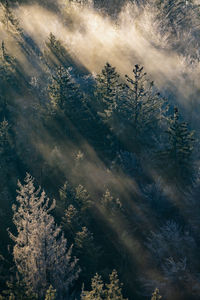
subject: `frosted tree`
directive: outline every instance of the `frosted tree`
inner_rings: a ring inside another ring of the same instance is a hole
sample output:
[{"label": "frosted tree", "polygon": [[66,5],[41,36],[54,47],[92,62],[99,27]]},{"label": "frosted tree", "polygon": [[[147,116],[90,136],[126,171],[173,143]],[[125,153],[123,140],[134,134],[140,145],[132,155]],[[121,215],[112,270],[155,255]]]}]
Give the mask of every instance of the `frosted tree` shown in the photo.
[{"label": "frosted tree", "polygon": [[151,300],[158,300],[162,299],[162,297],[159,292],[159,290],[160,289],[156,288],[153,293],[152,296]]},{"label": "frosted tree", "polygon": [[117,199],[113,197],[108,189],[107,189],[104,194],[100,201],[101,207],[104,210],[110,211],[109,212],[111,216],[117,215],[118,212],[122,211],[122,204],[118,197]]},{"label": "frosted tree", "polygon": [[55,300],[56,298],[56,290],[54,290],[52,286],[50,286],[46,293],[45,298],[45,300]]},{"label": "frosted tree", "polygon": [[185,256],[191,256],[192,255],[190,250],[192,247],[193,251],[196,247],[196,244],[194,239],[188,231],[184,231],[182,227],[175,222],[170,220],[171,221],[167,221],[165,225],[161,226],[157,232],[151,231],[147,239],[147,246],[148,248],[154,256],[158,264],[163,263],[164,260],[170,257],[172,257],[176,260],[180,259],[184,259]]},{"label": "frosted tree", "polygon": [[33,178],[27,173],[24,186],[18,181],[18,188],[17,205],[13,205],[13,221],[17,230],[17,235],[9,234],[15,243],[13,251],[14,260],[18,271],[21,275],[26,285],[27,289],[29,289],[33,292],[37,293],[39,298],[43,298],[50,285],[51,285],[57,290],[58,299],[62,299],[68,295],[70,286],[78,278],[79,270],[77,266],[77,259],[72,257],[72,245],[67,251],[67,242],[61,230],[61,228],[56,225],[53,216],[49,213],[55,206],[55,200],[51,205],[49,204],[50,200],[46,196],[45,192],[35,188]]},{"label": "frosted tree", "polygon": [[182,295],[182,293],[188,291],[187,293],[192,294],[199,279],[198,274],[198,270],[196,266],[196,257],[194,254],[197,250],[196,242],[189,232],[188,230],[183,230],[176,222],[172,221],[168,221],[164,226],[160,227],[159,231],[155,232],[152,231],[148,238],[147,246],[150,251],[152,255],[153,261],[151,262],[155,265],[157,270],[160,270],[160,277],[153,276],[151,279],[143,281],[147,289],[152,288],[156,286],[162,291],[163,296],[170,299],[176,299],[175,296],[169,296],[168,292],[169,293]]},{"label": "frosted tree", "polygon": [[81,298],[83,300],[100,300],[104,299],[109,300],[128,300],[123,297],[122,292],[122,285],[124,285],[119,282],[117,271],[113,270],[109,277],[110,278],[110,282],[108,284],[104,284],[104,283],[100,275],[96,274],[92,279],[91,287],[91,291],[84,291],[84,287],[82,291]]},{"label": "frosted tree", "polygon": [[122,288],[123,284],[119,282],[117,271],[115,270],[113,270],[109,277],[110,277],[110,283],[108,284],[106,284],[107,289],[106,292],[106,299],[111,300],[128,300],[124,298],[122,294]]},{"label": "frosted tree", "polygon": [[84,291],[84,287],[81,294],[81,300],[100,300],[105,299],[105,295],[104,284],[100,275],[96,274],[92,279],[91,288],[93,289],[90,291]]}]

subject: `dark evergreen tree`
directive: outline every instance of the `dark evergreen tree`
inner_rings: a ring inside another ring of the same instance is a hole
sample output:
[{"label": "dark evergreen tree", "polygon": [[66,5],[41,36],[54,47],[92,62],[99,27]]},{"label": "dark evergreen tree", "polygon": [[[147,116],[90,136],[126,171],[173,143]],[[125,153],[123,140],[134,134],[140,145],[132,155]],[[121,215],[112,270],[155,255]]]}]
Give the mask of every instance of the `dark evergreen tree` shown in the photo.
[{"label": "dark evergreen tree", "polygon": [[95,120],[96,126],[92,129],[95,131],[92,137],[98,152],[104,152],[104,159],[114,157],[118,148],[118,144],[117,140],[115,136],[116,134],[112,132],[113,130],[114,115],[113,113],[120,98],[122,93],[123,87],[122,83],[120,81],[120,77],[115,68],[108,63],[107,62],[100,74],[99,73],[95,79],[96,83],[94,101],[95,99],[95,109],[97,113]]},{"label": "dark evergreen tree", "polygon": [[70,73],[70,68],[65,68],[61,66],[58,67],[56,73],[52,77],[51,82],[48,87],[49,94],[50,100],[50,112],[57,117],[59,117],[71,138],[75,139],[76,135],[80,137],[79,134],[84,134],[88,125],[88,121],[90,118],[89,110],[88,110],[84,96],[79,89],[79,87]]},{"label": "dark evergreen tree", "polygon": [[123,98],[118,101],[116,106],[115,113],[116,118],[114,127],[116,133],[123,142],[128,149],[134,151],[139,152],[141,148],[145,149],[145,146],[152,148],[158,140],[158,134],[162,126],[164,118],[164,114],[166,110],[165,102],[159,93],[155,92],[154,84],[148,80],[147,75],[144,71],[143,68],[136,64],[133,70],[133,79],[126,75],[127,83],[126,88],[124,92]]},{"label": "dark evergreen tree", "polygon": [[13,91],[16,87],[16,62],[14,58],[8,52],[5,45],[4,41],[3,40],[1,44],[0,63],[0,79],[1,83],[0,88],[0,119],[7,118],[8,116],[8,104],[10,104],[11,106],[10,99],[8,98],[12,97],[12,93]]},{"label": "dark evergreen tree", "polygon": [[50,34],[46,43],[46,47],[44,51],[44,60],[46,64],[50,70],[54,69],[60,65],[64,66],[62,67],[67,67],[72,66],[74,62],[69,53],[65,48],[61,42],[57,39],[56,38],[54,34],[50,33]]},{"label": "dark evergreen tree", "polygon": [[194,143],[195,145],[194,131],[190,130],[187,123],[180,120],[179,112],[177,107],[174,108],[174,113],[172,117],[167,131],[168,141],[168,145],[167,149],[161,152],[161,156],[162,164],[166,164],[166,168],[165,172],[168,174],[167,176],[170,180],[185,183],[191,183],[194,173],[193,157]]},{"label": "dark evergreen tree", "polygon": [[96,88],[96,94],[99,104],[99,112],[104,114],[103,116],[104,118],[108,118],[112,115],[113,110],[116,106],[117,100],[120,96],[119,94],[121,85],[119,81],[119,75],[116,71],[114,66],[113,68],[109,63],[106,63],[100,74],[97,75],[96,80],[97,87]]}]

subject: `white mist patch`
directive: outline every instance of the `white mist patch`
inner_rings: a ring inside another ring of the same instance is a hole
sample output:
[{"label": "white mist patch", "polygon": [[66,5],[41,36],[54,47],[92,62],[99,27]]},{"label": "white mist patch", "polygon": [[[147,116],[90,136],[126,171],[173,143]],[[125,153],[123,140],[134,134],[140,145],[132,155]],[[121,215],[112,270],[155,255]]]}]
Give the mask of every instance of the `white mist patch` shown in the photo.
[{"label": "white mist patch", "polygon": [[16,12],[25,31],[36,41],[40,48],[42,48],[51,31],[59,40],[61,40],[72,56],[91,72],[99,72],[108,60],[122,74],[131,73],[134,64],[138,63],[144,65],[145,69],[150,75],[160,89],[173,91],[180,99],[185,100],[197,90],[199,83],[197,79],[200,75],[199,62],[191,66],[187,59],[181,56],[174,51],[170,50],[168,43],[169,33],[162,34],[159,22],[155,20],[154,12],[149,5],[139,9],[136,5],[130,4],[125,6],[115,21],[99,12],[94,10],[91,6],[73,5],[67,4],[65,8],[62,5],[62,14],[60,15],[50,12],[39,6],[22,6],[18,8]]}]

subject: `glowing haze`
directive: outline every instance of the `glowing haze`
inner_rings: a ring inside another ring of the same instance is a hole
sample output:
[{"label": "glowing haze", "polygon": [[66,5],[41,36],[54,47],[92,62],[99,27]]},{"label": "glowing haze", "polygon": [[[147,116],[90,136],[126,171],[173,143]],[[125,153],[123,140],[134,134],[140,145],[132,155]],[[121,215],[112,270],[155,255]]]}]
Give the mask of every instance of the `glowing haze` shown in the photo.
[{"label": "glowing haze", "polygon": [[[141,63],[153,79],[158,87],[164,90],[168,89],[175,93],[177,98],[184,99],[188,99],[198,87],[199,67],[199,63],[188,63],[186,58],[172,50],[169,44],[169,35],[167,30],[161,31],[161,24],[156,20],[154,10],[148,5],[140,8],[133,4],[127,4],[115,20],[112,19],[101,12],[94,9],[91,4],[82,6],[84,5],[66,2],[64,3],[57,3],[61,13],[54,13],[37,5],[31,6],[21,6],[16,9],[16,13],[24,30],[34,39],[41,49],[51,32],[61,41],[73,57],[83,65],[91,72],[99,72],[108,60],[121,74],[130,73],[135,63]],[[187,79],[185,75],[187,69]]]}]

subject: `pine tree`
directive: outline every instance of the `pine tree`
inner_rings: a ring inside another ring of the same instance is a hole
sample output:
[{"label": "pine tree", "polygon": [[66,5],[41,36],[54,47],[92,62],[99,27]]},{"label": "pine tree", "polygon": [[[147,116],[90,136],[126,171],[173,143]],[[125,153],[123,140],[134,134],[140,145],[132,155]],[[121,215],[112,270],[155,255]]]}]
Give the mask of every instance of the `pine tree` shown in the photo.
[{"label": "pine tree", "polygon": [[95,133],[93,137],[93,140],[97,146],[97,148],[100,152],[104,151],[104,155],[111,157],[115,156],[116,148],[116,140],[112,132],[113,129],[114,115],[113,113],[120,98],[122,93],[123,87],[122,83],[121,83],[119,74],[116,71],[115,67],[113,67],[107,62],[100,74],[95,77],[96,85],[94,94],[95,104],[95,108],[97,112],[95,123],[96,123],[95,129]]},{"label": "pine tree", "polygon": [[163,123],[165,110],[164,106],[165,102],[163,98],[160,97],[160,94],[155,92],[154,83],[149,81],[146,74],[143,69],[143,68],[136,64],[133,70],[133,79],[126,75],[127,83],[126,88],[123,93],[123,97],[118,101],[115,112],[116,117],[115,126],[115,131],[121,140],[125,142],[127,147],[132,151],[139,151],[140,147],[143,146],[153,147],[158,138],[158,133]]},{"label": "pine tree", "polygon": [[152,295],[152,296],[151,300],[158,300],[162,299],[162,297],[159,292],[159,290],[160,289],[156,288]]},{"label": "pine tree", "polygon": [[64,67],[68,67],[72,65],[73,65],[73,61],[69,53],[68,52],[59,40],[57,39],[56,38],[54,34],[50,33],[50,34],[46,43],[46,47],[44,51],[44,59],[47,66],[48,66],[50,70],[61,65]]},{"label": "pine tree", "polygon": [[50,285],[49,289],[47,291],[45,296],[45,300],[55,300],[56,298],[56,290]]},{"label": "pine tree", "polygon": [[28,289],[38,294],[38,298],[42,299],[50,285],[55,286],[60,300],[67,296],[71,285],[77,278],[80,270],[77,267],[77,259],[71,257],[72,249],[72,245],[67,251],[66,244],[67,242],[61,230],[61,228],[56,225],[53,216],[49,213],[55,206],[55,201],[49,206],[49,201],[44,191],[40,193],[40,189],[36,190],[31,176],[27,173],[24,186],[19,181],[18,184],[19,189],[18,192],[17,201],[18,205],[13,205],[13,209],[14,213],[13,217],[13,221],[17,229],[17,235],[9,234],[15,243],[13,251],[14,260],[18,271],[21,275]]},{"label": "pine tree", "polygon": [[119,75],[116,71],[114,66],[113,68],[109,63],[106,63],[100,74],[97,75],[96,82],[97,87],[96,88],[96,94],[99,104],[99,109],[101,114],[103,113],[104,118],[109,118],[111,115],[113,110],[116,106],[117,99],[119,96],[120,89],[121,85],[119,81]]},{"label": "pine tree", "polygon": [[4,119],[1,123],[0,121],[0,155],[4,154],[8,155],[8,152],[10,152],[11,141],[10,132],[10,127],[7,120]]},{"label": "pine tree", "polygon": [[109,277],[110,277],[110,283],[108,284],[106,284],[107,289],[106,292],[106,299],[109,300],[128,300],[124,298],[122,294],[122,288],[123,284],[120,283],[118,277],[117,271],[115,270],[113,270]]},{"label": "pine tree", "polygon": [[117,270],[113,270],[109,277],[110,277],[110,281],[109,284],[104,284],[100,275],[96,274],[92,279],[91,288],[93,289],[90,291],[84,291],[84,287],[81,294],[81,300],[100,300],[104,299],[109,300],[128,300],[123,297],[122,292],[122,284],[119,282],[118,275],[116,271]]},{"label": "pine tree", "polygon": [[85,101],[84,96],[79,90],[79,86],[78,86],[70,73],[71,68],[65,68],[61,66],[57,68],[56,73],[52,77],[50,85],[48,86],[50,101],[50,111],[55,115],[61,117],[67,130],[70,135],[70,137],[75,138],[75,135],[79,133],[84,134],[87,130],[88,121],[89,115],[87,106]]},{"label": "pine tree", "polygon": [[[68,69],[61,66],[57,68],[56,72],[52,77],[51,83],[48,88],[50,98],[51,102],[51,105],[54,111],[59,110],[64,111],[67,113],[67,109],[71,104],[72,106],[76,103],[73,104],[75,101],[76,94],[78,90],[76,85],[73,80]],[[68,114],[70,114],[69,110]]]},{"label": "pine tree", "polygon": [[3,40],[1,44],[0,59],[0,82],[1,80],[0,91],[1,96],[0,100],[1,100],[0,106],[3,106],[4,110],[4,116],[2,117],[5,117],[6,108],[8,100],[9,95],[10,96],[12,88],[16,88],[16,62],[15,58],[10,55],[7,50],[4,42]]},{"label": "pine tree", "polygon": [[81,294],[81,300],[100,300],[105,299],[105,295],[104,284],[100,275],[96,274],[92,279],[91,286],[92,290],[90,291],[84,291],[84,287]]},{"label": "pine tree", "polygon": [[102,209],[109,211],[111,218],[122,210],[122,204],[118,197],[117,199],[113,197],[108,189],[107,189],[104,194],[102,198],[100,203],[102,207]]},{"label": "pine tree", "polygon": [[176,178],[185,182],[192,179],[193,165],[193,160],[192,155],[193,153],[195,140],[194,135],[194,131],[189,130],[187,123],[180,120],[179,112],[177,107],[174,108],[174,113],[170,121],[169,127],[167,131],[168,141],[168,150],[161,152],[161,158],[163,162],[166,162],[167,166],[168,174],[171,178],[173,180]]}]

